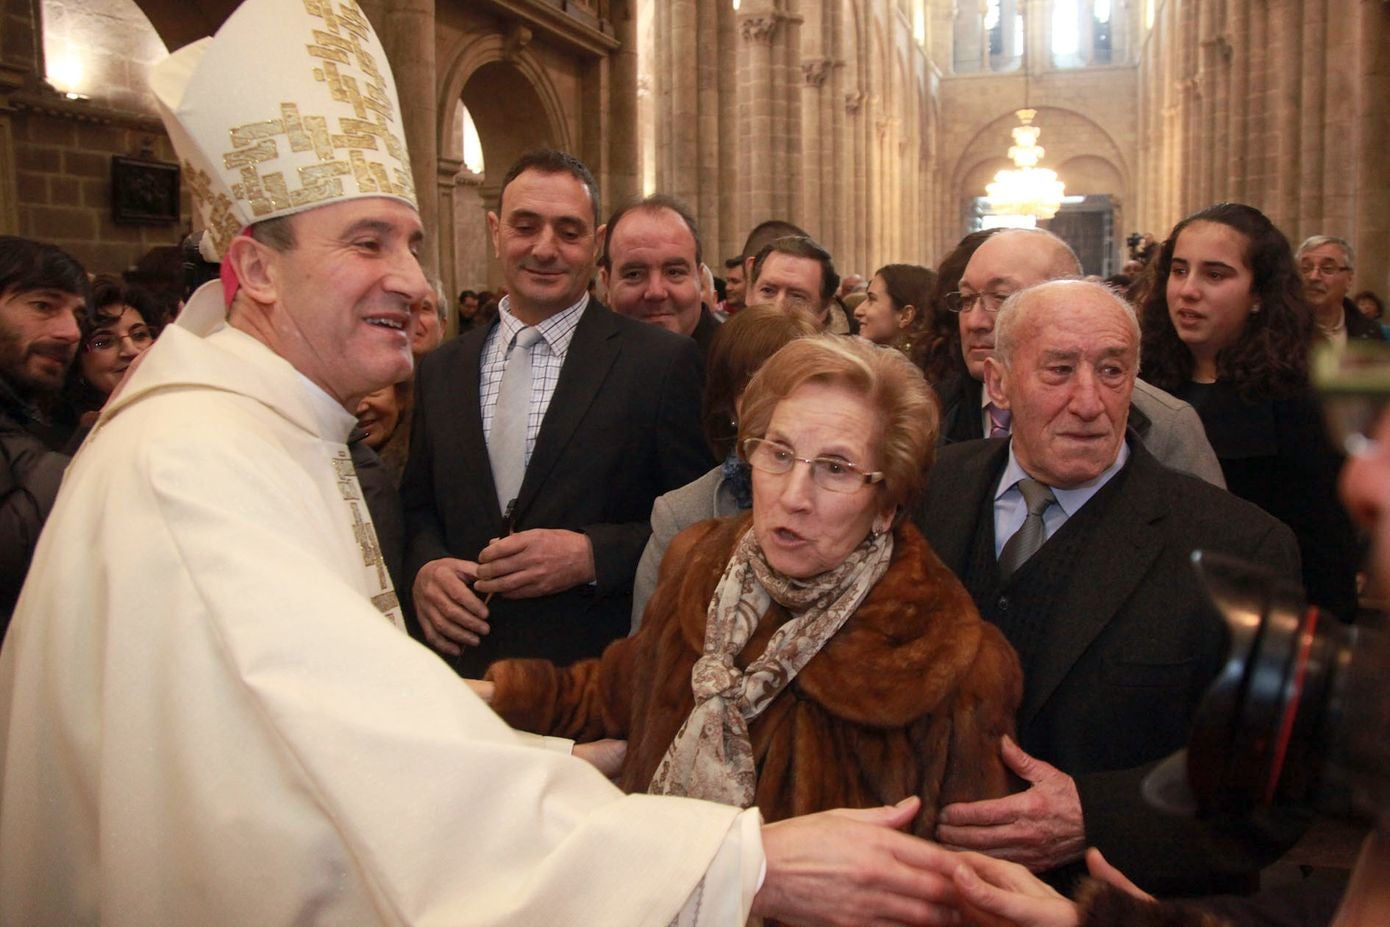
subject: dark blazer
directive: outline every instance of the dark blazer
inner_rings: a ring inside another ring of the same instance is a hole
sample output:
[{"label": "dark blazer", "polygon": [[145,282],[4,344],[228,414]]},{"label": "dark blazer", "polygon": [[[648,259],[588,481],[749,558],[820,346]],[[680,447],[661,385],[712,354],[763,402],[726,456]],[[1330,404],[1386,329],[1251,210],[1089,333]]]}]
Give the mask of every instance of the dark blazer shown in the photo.
[{"label": "dark blazer", "polygon": [[[1024,699],[1017,719],[1020,746],[1075,778],[1084,812],[1086,838],[1141,886],[1155,893],[1196,893],[1247,888],[1243,883],[1281,851],[1285,837],[1223,842],[1218,850],[1209,830],[1191,821],[1167,817],[1144,804],[1139,786],[1154,762],[1183,746],[1199,698],[1226,658],[1227,639],[1223,623],[1200,595],[1189,558],[1193,549],[1220,550],[1267,566],[1296,582],[1299,566],[1297,546],[1288,528],[1256,507],[1202,481],[1161,466],[1131,434],[1124,482],[1107,498],[1104,518],[1093,526],[1068,587],[1057,600],[1031,672],[1025,667]],[[1006,438],[954,444],[941,450],[915,519],[944,563],[964,579],[982,514],[1008,458]]]},{"label": "dark blazer", "polygon": [[[513,529],[558,528],[585,532],[593,544],[597,582],[541,598],[511,600],[498,596],[489,603],[491,631],[479,645],[451,662],[462,675],[480,676],[490,662],[503,657],[540,657],[564,664],[600,654],[606,644],[629,630],[632,578],[650,532],[649,516],[654,498],[702,475],[713,461],[700,433],[699,411],[703,382],[701,359],[692,339],[616,315],[592,302],[579,320],[521,487],[513,520]],[[505,532],[482,429],[479,399],[481,352],[490,327],[450,341],[422,360],[416,385],[411,447],[401,489],[406,518],[406,574],[412,582],[421,565],[443,556],[475,561],[485,545]]]}]

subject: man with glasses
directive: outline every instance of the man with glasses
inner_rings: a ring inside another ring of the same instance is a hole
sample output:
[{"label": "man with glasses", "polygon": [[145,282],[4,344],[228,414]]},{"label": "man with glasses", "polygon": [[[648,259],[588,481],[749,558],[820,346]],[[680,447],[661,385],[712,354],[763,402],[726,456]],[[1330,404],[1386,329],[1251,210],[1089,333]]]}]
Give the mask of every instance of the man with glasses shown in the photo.
[{"label": "man with glasses", "polygon": [[1306,301],[1313,307],[1317,331],[1321,338],[1342,349],[1349,339],[1386,340],[1378,322],[1362,315],[1347,297],[1354,270],[1354,250],[1347,241],[1339,237],[1319,235],[1306,239],[1298,249],[1297,258],[1304,281]]},{"label": "man with glasses", "polygon": [[[1041,229],[1009,229],[990,236],[975,250],[960,280],[959,290],[946,296],[947,308],[957,315],[961,350],[969,376],[962,375],[954,397],[943,397],[943,443],[1008,435],[1011,430],[1010,413],[996,406],[982,388],[984,362],[993,355],[996,316],[1002,301],[1017,291],[1050,280],[1080,276],[1083,270],[1073,250],[1056,235]],[[1190,405],[1141,380],[1136,380],[1128,422],[1159,462],[1225,488],[1223,474],[1197,414]]]},{"label": "man with glasses", "polygon": [[60,391],[81,339],[75,313],[88,297],[86,273],[74,258],[54,246],[10,236],[0,236],[0,450],[4,457],[0,470],[0,637],[5,633],[41,529],[53,506],[68,458],[56,451],[61,437],[50,428],[37,403],[42,397]]}]

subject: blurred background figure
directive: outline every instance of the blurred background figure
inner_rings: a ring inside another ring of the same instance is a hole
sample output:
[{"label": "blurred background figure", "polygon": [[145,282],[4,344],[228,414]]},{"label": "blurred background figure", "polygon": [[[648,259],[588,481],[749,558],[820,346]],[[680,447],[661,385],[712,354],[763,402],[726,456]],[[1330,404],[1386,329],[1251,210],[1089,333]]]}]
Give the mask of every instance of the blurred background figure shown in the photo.
[{"label": "blurred background figure", "polygon": [[937,275],[929,268],[911,264],[890,264],[878,269],[869,283],[863,298],[853,310],[859,325],[859,337],[878,344],[889,345],[902,351],[920,367],[924,367],[932,346],[931,337],[933,319],[932,298]]}]

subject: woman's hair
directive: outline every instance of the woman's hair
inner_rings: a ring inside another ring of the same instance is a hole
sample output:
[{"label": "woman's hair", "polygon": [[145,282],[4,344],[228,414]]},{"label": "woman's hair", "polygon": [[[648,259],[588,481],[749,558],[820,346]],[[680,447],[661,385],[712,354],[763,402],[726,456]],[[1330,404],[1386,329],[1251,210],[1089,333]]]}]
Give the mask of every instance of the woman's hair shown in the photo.
[{"label": "woman's hair", "polygon": [[776,352],[753,377],[745,390],[739,433],[740,454],[745,439],[765,436],[776,406],[803,384],[813,382],[843,386],[863,398],[880,413],[876,467],[884,473],[883,494],[887,502],[904,510],[921,490],[934,457],[939,415],[934,395],[919,369],[899,351],[844,336],[823,334],[797,339]]},{"label": "woman's hair", "polygon": [[921,363],[929,382],[938,387],[948,381],[968,374],[960,346],[958,315],[949,311],[946,305],[946,295],[958,290],[960,280],[973,254],[983,242],[1002,229],[993,228],[970,233],[963,237],[954,249],[943,258],[937,267],[931,302],[931,332],[925,339],[928,343],[925,355]]},{"label": "woman's hair", "polygon": [[746,307],[717,328],[710,344],[706,367],[706,379],[701,419],[705,438],[717,459],[724,460],[734,448],[738,432],[735,402],[764,362],[786,344],[795,339],[815,334],[817,329],[809,319],[798,313],[786,313],[774,306],[756,305]]},{"label": "woman's hair", "polygon": [[153,327],[158,317],[158,310],[154,297],[142,288],[126,284],[119,279],[111,276],[99,276],[92,281],[92,298],[76,313],[83,346],[97,329],[117,323],[126,306],[135,310],[147,326]]},{"label": "woman's hair", "polygon": [[1358,304],[1363,300],[1369,300],[1376,308],[1376,313],[1374,318],[1379,319],[1383,318],[1385,309],[1384,302],[1372,291],[1368,290],[1364,290],[1355,294],[1352,298],[1353,304]]},{"label": "woman's hair", "polygon": [[1303,301],[1302,279],[1286,237],[1258,210],[1245,204],[1219,203],[1195,213],[1179,222],[1161,248],[1156,267],[1154,283],[1141,312],[1145,380],[1170,391],[1181,389],[1191,378],[1195,363],[1192,353],[1177,335],[1170,317],[1166,289],[1177,241],[1182,231],[1195,222],[1216,222],[1238,231],[1246,240],[1244,259],[1252,274],[1252,292],[1259,310],[1250,315],[1238,341],[1217,353],[1217,379],[1230,382],[1245,401],[1273,398],[1285,398],[1306,388],[1308,380],[1307,350],[1312,333],[1312,313]]},{"label": "woman's hair", "polygon": [[899,263],[882,266],[874,274],[883,279],[885,289],[896,312],[909,305],[915,308],[915,317],[899,336],[906,354],[920,366],[924,365],[932,345],[932,326],[935,311],[933,301],[937,276],[935,270],[919,265]]}]

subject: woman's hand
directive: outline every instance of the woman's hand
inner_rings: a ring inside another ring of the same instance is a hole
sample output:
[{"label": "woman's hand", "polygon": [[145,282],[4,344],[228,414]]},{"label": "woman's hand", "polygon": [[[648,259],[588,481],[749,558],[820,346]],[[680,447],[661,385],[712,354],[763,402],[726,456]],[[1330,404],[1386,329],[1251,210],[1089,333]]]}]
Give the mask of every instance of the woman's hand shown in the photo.
[{"label": "woman's hand", "polygon": [[626,756],[627,740],[603,739],[587,743],[576,743],[572,750],[572,755],[585,760],[593,765],[609,779],[614,779],[621,771]]},{"label": "woman's hand", "polygon": [[495,683],[491,681],[470,679],[464,679],[465,684],[484,702],[490,704],[495,694]]},{"label": "woman's hand", "polygon": [[952,875],[964,913],[972,922],[984,927],[1076,927],[1080,919],[1074,904],[1035,876],[1025,866],[973,852],[959,853],[960,861]]}]

